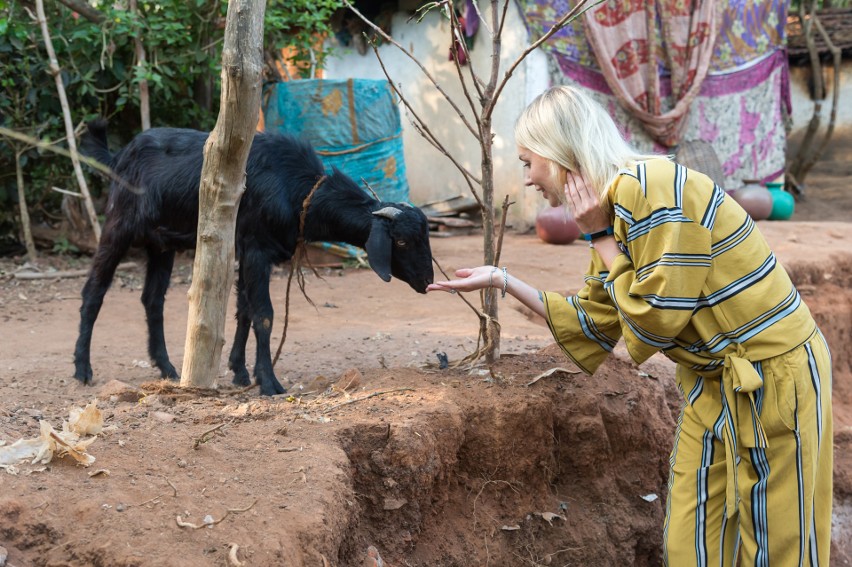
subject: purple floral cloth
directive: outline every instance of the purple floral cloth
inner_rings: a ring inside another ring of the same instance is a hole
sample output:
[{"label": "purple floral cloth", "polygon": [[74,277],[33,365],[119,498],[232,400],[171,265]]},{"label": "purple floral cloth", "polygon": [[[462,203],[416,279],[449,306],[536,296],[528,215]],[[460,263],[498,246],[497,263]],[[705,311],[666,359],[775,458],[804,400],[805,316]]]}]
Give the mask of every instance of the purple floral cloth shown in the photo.
[{"label": "purple floral cloth", "polygon": [[[719,31],[708,73],[689,111],[681,141],[700,140],[711,143],[723,167],[725,180],[717,180],[727,189],[737,189],[747,179],[771,180],[784,173],[786,147],[786,129],[790,113],[789,79],[785,46],[785,25],[788,5],[782,0],[733,0],[720,3]],[[582,18],[577,18],[542,46],[556,61],[558,70],[550,80],[555,84],[571,84],[584,87],[608,109],[629,140],[641,149],[670,150],[655,143],[640,124],[618,102],[605,80],[585,35]],[[532,41],[545,32],[572,7],[568,0],[518,0]],[[661,79],[662,106],[670,108],[673,103],[669,73],[663,58],[658,58],[657,66]]]}]

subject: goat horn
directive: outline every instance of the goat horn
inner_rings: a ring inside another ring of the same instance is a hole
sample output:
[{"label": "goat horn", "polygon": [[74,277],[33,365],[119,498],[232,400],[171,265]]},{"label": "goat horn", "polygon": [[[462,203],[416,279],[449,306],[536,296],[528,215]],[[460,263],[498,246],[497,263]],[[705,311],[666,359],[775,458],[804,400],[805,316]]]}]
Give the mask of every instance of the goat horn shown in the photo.
[{"label": "goat horn", "polygon": [[393,207],[388,206],[371,213],[377,216],[380,216],[392,219],[402,213],[400,209]]}]

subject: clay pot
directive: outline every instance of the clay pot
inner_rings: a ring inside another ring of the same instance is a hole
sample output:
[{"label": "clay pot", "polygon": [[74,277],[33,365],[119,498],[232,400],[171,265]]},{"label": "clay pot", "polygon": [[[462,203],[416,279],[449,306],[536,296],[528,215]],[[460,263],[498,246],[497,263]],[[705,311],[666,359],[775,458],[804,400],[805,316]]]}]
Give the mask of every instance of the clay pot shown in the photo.
[{"label": "clay pot", "polygon": [[536,218],[535,226],[538,237],[545,242],[552,244],[568,244],[574,241],[581,235],[581,231],[578,226],[572,215],[567,208],[561,206],[553,207],[548,206],[540,211]]},{"label": "clay pot", "polygon": [[754,220],[764,220],[768,219],[772,211],[773,202],[772,195],[769,190],[764,187],[758,185],[748,184],[736,191],[733,195],[734,199],[739,203]]}]

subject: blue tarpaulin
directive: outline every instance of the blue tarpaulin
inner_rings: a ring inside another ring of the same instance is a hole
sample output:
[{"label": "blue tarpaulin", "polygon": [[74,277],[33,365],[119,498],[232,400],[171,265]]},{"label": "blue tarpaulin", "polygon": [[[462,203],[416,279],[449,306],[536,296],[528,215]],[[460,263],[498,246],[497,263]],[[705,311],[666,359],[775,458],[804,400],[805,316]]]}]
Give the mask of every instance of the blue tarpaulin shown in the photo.
[{"label": "blue tarpaulin", "polygon": [[266,131],[284,133],[307,139],[313,144],[328,170],[335,166],[361,185],[365,180],[383,201],[408,202],[409,193],[403,152],[402,133],[399,110],[390,84],[383,80],[354,79],[340,80],[311,79],[274,83],[265,87],[263,111]]}]

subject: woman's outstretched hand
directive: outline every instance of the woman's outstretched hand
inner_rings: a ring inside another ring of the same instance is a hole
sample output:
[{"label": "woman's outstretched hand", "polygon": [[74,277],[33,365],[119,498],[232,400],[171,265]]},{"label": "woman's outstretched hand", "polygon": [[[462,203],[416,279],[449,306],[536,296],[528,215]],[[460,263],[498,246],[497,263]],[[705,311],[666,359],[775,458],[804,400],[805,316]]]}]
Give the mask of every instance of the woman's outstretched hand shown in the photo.
[{"label": "woman's outstretched hand", "polygon": [[600,197],[597,191],[588,185],[584,176],[574,172],[569,172],[566,179],[565,190],[568,205],[580,230],[587,234],[604,230],[612,224],[610,216],[600,205]]},{"label": "woman's outstretched hand", "polygon": [[474,268],[465,268],[459,269],[454,272],[456,279],[445,281],[436,282],[427,286],[427,291],[440,291],[451,292],[460,291],[465,292],[474,291],[487,288],[496,285],[502,286],[502,274],[499,268],[492,266],[482,266]]},{"label": "woman's outstretched hand", "polygon": [[509,273],[508,268],[500,268],[493,266],[487,265],[474,268],[463,268],[455,271],[456,279],[445,281],[435,282],[427,287],[427,291],[443,291],[451,293],[476,291],[482,289],[493,288],[502,290],[501,296],[511,295],[542,317],[546,317],[541,295],[538,290]]}]

